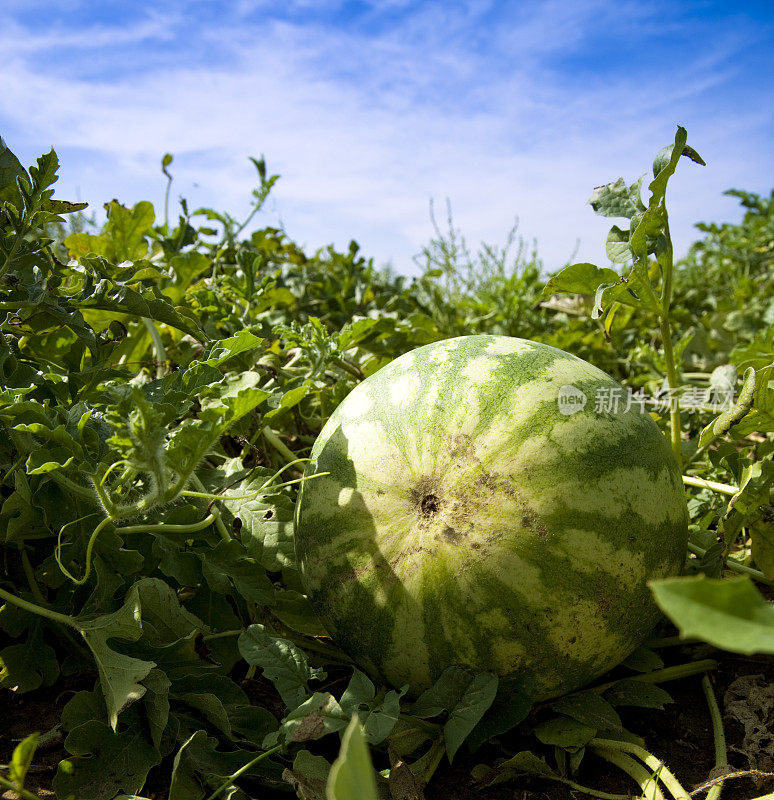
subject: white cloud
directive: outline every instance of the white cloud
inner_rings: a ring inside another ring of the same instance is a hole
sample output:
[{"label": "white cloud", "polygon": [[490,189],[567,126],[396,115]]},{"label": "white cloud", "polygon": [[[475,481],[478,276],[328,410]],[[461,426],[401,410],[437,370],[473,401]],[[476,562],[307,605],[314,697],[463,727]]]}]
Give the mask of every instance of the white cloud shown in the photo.
[{"label": "white cloud", "polygon": [[[557,54],[581,53],[603,23],[611,26],[611,36],[624,37],[655,23],[656,10],[602,0],[573,5],[552,0],[527,6],[528,11],[502,29],[489,30],[484,22],[492,6],[479,2],[458,13],[430,4],[406,15],[393,27],[374,34],[317,23],[260,19],[262,3],[240,2],[236,15],[192,29],[185,28],[175,39],[171,32],[193,22],[181,9],[149,15],[130,25],[29,34],[19,22],[0,31],[0,127],[13,150],[28,161],[52,143],[63,158],[60,196],[78,194],[96,207],[115,196],[127,203],[152,198],[159,209],[163,186],[158,164],[163,152],[175,152],[175,190],[193,203],[244,211],[255,173],[246,156],[265,153],[270,170],[282,173],[273,204],[291,236],[315,248],[332,241],[342,248],[354,237],[379,264],[391,260],[399,271],[412,271],[411,258],[432,234],[427,203],[451,198],[456,220],[473,246],[480,238],[501,242],[516,215],[525,238],[534,238],[549,269],[569,259],[580,237],[578,258],[604,261],[604,238],[612,221],[596,218],[585,203],[594,185],[622,176],[631,181],[647,170],[656,151],[673,137],[676,122],[688,127],[690,141],[709,162],[705,169],[684,161],[670,188],[673,230],[680,251],[694,236],[690,226],[697,220],[738,216],[735,201],[720,196],[730,186],[768,192],[771,181],[771,114],[764,104],[732,114],[713,103],[712,93],[735,78],[734,58],[741,45],[738,34],[719,32],[702,54],[675,67],[668,63],[633,76],[615,68],[584,81],[556,61]],[[110,69],[96,79],[88,68],[96,51]],[[215,56],[206,62],[197,54],[208,50]]]}]

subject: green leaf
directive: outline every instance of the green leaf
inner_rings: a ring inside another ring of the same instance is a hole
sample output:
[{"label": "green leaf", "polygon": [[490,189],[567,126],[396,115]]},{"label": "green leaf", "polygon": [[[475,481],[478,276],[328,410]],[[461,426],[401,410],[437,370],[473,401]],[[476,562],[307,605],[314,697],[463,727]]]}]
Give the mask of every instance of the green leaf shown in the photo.
[{"label": "green leaf", "polygon": [[137,593],[142,611],[142,628],[145,639],[155,645],[170,644],[189,635],[194,631],[209,632],[207,626],[197,617],[181,606],[177,593],[168,583],[156,578],[143,578],[132,586]]},{"label": "green leaf", "polygon": [[619,716],[610,704],[597,692],[590,690],[565,696],[551,703],[551,709],[597,730],[613,730],[620,731],[623,727]]},{"label": "green leaf", "polygon": [[339,754],[331,767],[326,790],[328,800],[378,800],[376,779],[363,729],[357,717],[353,717],[344,734]]},{"label": "green leaf", "polygon": [[774,654],[774,606],[763,598],[748,577],[721,579],[712,579],[700,575],[695,577],[669,578],[653,581],[649,584],[658,605],[679,629],[684,638],[698,638],[722,649],[749,655],[757,653]]},{"label": "green leaf", "polygon": [[[204,730],[197,730],[182,745],[176,754],[174,759],[168,800],[201,800],[228,777],[244,766],[255,757],[255,753],[242,750],[224,752],[218,750],[218,739],[208,736]],[[240,793],[225,795],[235,800],[246,797]],[[267,764],[264,762],[256,768]],[[252,774],[252,768],[247,774]]]},{"label": "green leaf", "polygon": [[518,690],[513,681],[506,679],[500,679],[496,696],[491,706],[467,738],[469,749],[475,750],[490,738],[508,732],[527,717],[533,705],[533,700]]},{"label": "green leaf", "polygon": [[530,751],[521,751],[494,768],[483,764],[476,765],[471,773],[478,784],[485,786],[490,786],[509,781],[515,778],[527,775],[548,778],[554,778],[558,777],[556,772],[549,766],[545,760],[537,756]]},{"label": "green leaf", "polygon": [[664,663],[658,653],[644,645],[642,645],[637,648],[621,663],[627,667],[638,672],[646,673],[664,667]]},{"label": "green leaf", "polygon": [[624,230],[617,226],[613,226],[608,235],[606,245],[606,253],[611,262],[616,263],[624,263],[632,260],[633,254],[629,243],[630,231]]},{"label": "green leaf", "polygon": [[757,431],[763,433],[774,433],[774,363],[757,370],[755,377],[755,386],[752,403],[752,408],[745,418],[736,424],[731,432],[735,436],[741,437]]},{"label": "green leaf", "polygon": [[97,285],[104,290],[90,295],[78,297],[73,300],[81,310],[98,310],[130,315],[140,318],[146,318],[163,323],[186,333],[198,340],[203,340],[203,334],[191,312],[184,306],[174,307],[156,286],[148,287],[139,290],[126,285],[116,286],[105,285],[106,281],[102,281]]},{"label": "green leaf", "polygon": [[340,706],[345,713],[351,715],[359,714],[369,744],[377,744],[385,740],[393,730],[397,722],[400,712],[400,699],[406,691],[406,686],[399,692],[392,690],[385,693],[381,701],[376,701],[376,691],[373,683],[361,670],[355,669],[352,677],[340,700]]},{"label": "green leaf", "polygon": [[[205,367],[216,368],[220,367],[232,358],[263,346],[263,339],[246,330],[241,330],[233,336],[212,342],[203,357],[193,362],[178,376],[174,377],[175,381],[179,380],[187,392],[193,392],[196,388],[196,376],[198,371]],[[201,385],[208,385],[211,381],[207,381]]]},{"label": "green leaf", "polygon": [[746,370],[741,391],[739,397],[730,410],[722,413],[701,431],[698,446],[703,447],[724,434],[733,426],[742,420],[752,408],[755,395],[756,383],[756,370],[751,367]]},{"label": "green leaf", "polygon": [[83,210],[88,207],[88,203],[84,202],[79,202],[65,201],[54,199],[44,200],[41,204],[41,210],[45,212],[49,212],[55,215],[59,215],[69,213],[74,213]]},{"label": "green leaf", "polygon": [[292,408],[298,405],[310,392],[314,388],[314,383],[310,378],[299,385],[293,388],[282,390],[280,393],[279,404],[274,404],[270,398],[268,404],[274,406],[264,415],[264,419],[268,422],[273,420],[275,421]]},{"label": "green leaf", "polygon": [[202,551],[202,573],[210,587],[215,591],[224,594],[232,593],[232,584],[239,595],[256,604],[272,606],[274,598],[274,588],[264,569],[252,558],[248,556],[244,546],[241,542],[234,539],[228,541],[222,540],[213,548]]},{"label": "green leaf", "polygon": [[232,738],[232,731],[228,713],[221,699],[211,692],[175,692],[174,697],[199,712],[203,719],[228,737]]},{"label": "green leaf", "polygon": [[617,181],[595,188],[588,202],[596,213],[603,216],[632,218],[636,214],[645,210],[640,197],[642,177],[629,187],[621,177]]},{"label": "green leaf", "polygon": [[72,451],[62,447],[55,446],[47,448],[41,448],[32,452],[27,459],[25,466],[26,471],[28,475],[32,475],[41,474],[64,468],[73,462],[74,457]]},{"label": "green leaf", "polygon": [[569,717],[562,715],[549,718],[535,726],[535,735],[544,744],[557,746],[563,748],[576,748],[585,746],[596,734],[598,728],[589,726]]},{"label": "green leaf", "polygon": [[346,689],[341,696],[339,703],[343,711],[349,715],[353,715],[359,710],[361,706],[370,704],[374,700],[376,693],[375,687],[373,683],[363,672],[358,669],[354,669],[353,674]]},{"label": "green leaf", "polygon": [[222,503],[232,516],[241,520],[240,539],[251,556],[259,561],[264,568],[270,571],[279,571],[295,563],[294,550],[293,527],[294,504],[287,495],[278,493],[269,486],[262,488],[274,474],[270,470],[260,469],[254,472],[248,481],[243,481],[228,489],[222,496]]},{"label": "green leaf", "polygon": [[653,172],[654,178],[649,187],[652,194],[650,206],[660,203],[664,197],[668,181],[674,173],[680,157],[684,156],[701,165],[706,165],[695,150],[687,145],[687,132],[683,127],[678,126],[675,137],[674,144],[665,146],[657,155],[653,164]]},{"label": "green leaf", "polygon": [[770,512],[766,512],[765,516],[752,524],[749,528],[752,542],[752,553],[754,561],[759,570],[770,580],[774,580],[774,521],[771,517]]},{"label": "green leaf", "polygon": [[55,650],[43,641],[40,622],[32,625],[28,640],[22,644],[10,645],[0,650],[0,687],[21,693],[32,691],[44,685],[49,686],[54,684],[60,675],[59,663]]},{"label": "green leaf", "polygon": [[309,694],[308,681],[313,679],[320,680],[325,676],[321,669],[313,669],[309,667],[305,654],[299,647],[290,641],[272,636],[261,625],[253,624],[239,636],[238,643],[239,651],[248,664],[261,667],[264,677],[272,681],[289,710],[297,708]]},{"label": "green leaf", "polygon": [[314,611],[309,599],[298,591],[290,590],[277,591],[272,613],[284,624],[290,628],[308,636],[316,637],[327,636],[328,632],[319,618]]},{"label": "green leaf", "polygon": [[150,769],[161,762],[161,755],[150,740],[139,715],[133,709],[127,718],[128,725],[122,727],[121,732],[115,732],[103,722],[92,719],[74,728],[66,737],[64,747],[74,756],[60,761],[53,785],[57,797],[74,797],[80,800],[108,800],[119,793],[136,794],[142,789]]},{"label": "green leaf", "polygon": [[617,682],[603,693],[606,701],[615,706],[631,706],[645,708],[663,709],[664,705],[673,702],[670,694],[658,685],[639,680],[624,679]]},{"label": "green leaf", "polygon": [[615,284],[620,280],[620,276],[615,270],[608,268],[601,268],[586,262],[569,265],[550,278],[543,289],[542,296],[547,297],[559,292],[578,294],[595,295],[600,284]]},{"label": "green leaf", "polygon": [[100,685],[105,698],[110,727],[116,731],[118,714],[145,694],[146,687],[140,683],[156,665],[153,661],[146,661],[119,653],[108,645],[109,639],[122,639],[135,642],[142,634],[141,607],[138,589],[135,585],[129,592],[122,608],[111,614],[102,615],[93,619],[73,618],[77,628],[91,650],[97,665],[100,678]]},{"label": "green leaf", "polygon": [[283,780],[290,784],[300,800],[326,800],[326,788],[331,766],[330,762],[322,756],[314,755],[307,750],[300,750],[294,759],[292,769],[287,769],[282,773]]},{"label": "green leaf", "polygon": [[450,763],[463,742],[479,722],[494,700],[497,692],[498,680],[497,676],[491,673],[482,673],[475,676],[460,699],[451,710],[447,721],[444,727],[444,736],[447,753]]},{"label": "green leaf", "polygon": [[0,138],[0,204],[4,201],[10,201],[16,206],[19,202],[19,197],[16,185],[17,178],[28,179],[26,172],[14,154],[8,148],[1,136]]},{"label": "green leaf", "polygon": [[131,208],[127,208],[116,201],[106,204],[108,219],[101,234],[97,235],[78,233],[68,236],[64,242],[72,258],[79,258],[91,253],[102,256],[114,262],[134,261],[146,257],[148,250],[148,244],[144,236],[150,231],[155,219],[155,214],[152,204],[147,201],[141,201]]},{"label": "green leaf", "polygon": [[15,785],[18,790],[23,790],[25,779],[36,750],[39,734],[34,732],[19,743],[14,749],[9,767],[9,778]]},{"label": "green leaf", "polygon": [[170,711],[169,694],[171,682],[165,673],[161,670],[154,668],[147,675],[142,682],[146,689],[143,699],[149,729],[154,747],[159,751],[161,748],[162,736],[167,726]]},{"label": "green leaf", "polygon": [[472,682],[474,674],[466,668],[457,665],[446,668],[434,685],[423,692],[410,709],[411,715],[423,718],[429,718],[440,715],[445,711],[449,711],[456,706]]},{"label": "green leaf", "polygon": [[264,743],[265,747],[275,745],[280,735],[288,742],[302,742],[318,739],[330,733],[340,731],[347,727],[350,718],[342,709],[331,693],[327,692],[316,692],[303,703],[292,710],[285,718],[279,732],[268,737]]},{"label": "green leaf", "polygon": [[235,742],[239,739],[260,748],[266,736],[278,729],[278,722],[276,718],[268,709],[253,705],[236,705],[228,703],[227,709],[232,732],[232,738]]}]

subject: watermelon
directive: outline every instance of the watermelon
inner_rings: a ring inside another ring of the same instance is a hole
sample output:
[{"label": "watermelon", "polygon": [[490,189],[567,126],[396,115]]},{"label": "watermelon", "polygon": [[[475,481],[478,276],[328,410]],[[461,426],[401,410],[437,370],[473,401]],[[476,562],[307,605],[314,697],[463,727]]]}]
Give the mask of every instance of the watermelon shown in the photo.
[{"label": "watermelon", "polygon": [[681,475],[666,439],[644,407],[607,374],[569,353],[533,341],[493,335],[470,335],[434,343],[404,354],[359,384],[334,411],[314,445],[305,474],[328,473],[302,482],[295,517],[295,548],[304,588],[333,640],[373,677],[415,694],[432,684],[447,666],[457,664],[507,677],[524,693],[540,701],[580,687],[615,666],[645,640],[660,617],[646,582],[680,572],[686,555],[688,518]]}]

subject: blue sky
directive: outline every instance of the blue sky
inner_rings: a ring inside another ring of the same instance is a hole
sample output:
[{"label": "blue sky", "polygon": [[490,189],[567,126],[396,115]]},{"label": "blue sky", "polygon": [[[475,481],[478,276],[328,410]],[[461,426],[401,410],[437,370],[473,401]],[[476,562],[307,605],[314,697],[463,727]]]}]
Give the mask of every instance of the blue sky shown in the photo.
[{"label": "blue sky", "polygon": [[53,144],[62,163],[58,197],[87,200],[98,212],[113,196],[128,204],[147,198],[161,211],[164,183],[158,165],[165,151],[175,154],[173,197],[244,213],[256,174],[247,156],[265,154],[270,171],[283,175],[257,225],[282,225],[293,238],[312,249],[332,242],[343,249],[352,237],[378,265],[390,262],[399,273],[416,271],[411,259],[431,237],[430,199],[441,214],[447,197],[469,244],[502,243],[515,218],[525,239],[536,240],[547,269],[557,268],[572,257],[604,263],[604,240],[611,221],[595,217],[586,202],[594,186],[623,177],[630,182],[648,170],[657,149],[672,140],[677,123],[688,128],[689,141],[708,162],[703,168],[684,160],[669,190],[673,235],[680,253],[694,237],[693,222],[739,219],[738,204],[721,193],[731,187],[768,193],[774,184],[774,9],[771,2],[631,2],[627,0],[548,0],[544,2],[369,2],[224,0],[150,3],[4,0],[0,39],[0,135],[26,164]]}]

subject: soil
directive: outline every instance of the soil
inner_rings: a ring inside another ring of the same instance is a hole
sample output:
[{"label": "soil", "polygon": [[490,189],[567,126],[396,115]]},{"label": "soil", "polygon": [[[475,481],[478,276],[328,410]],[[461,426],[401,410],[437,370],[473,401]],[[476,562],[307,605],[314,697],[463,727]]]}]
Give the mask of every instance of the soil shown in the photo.
[{"label": "soil", "polygon": [[[692,677],[664,684],[675,702],[660,710],[618,708],[625,726],[645,739],[648,750],[663,760],[690,793],[709,779],[714,766],[714,747],[711,723],[699,677]],[[477,763],[494,764],[495,760],[528,748],[537,752],[534,738],[525,738],[518,729],[470,754],[460,753],[451,767],[443,763],[425,791],[426,800],[576,800],[585,796],[561,784],[529,777],[487,788],[474,784],[470,772]],[[92,686],[80,685],[76,678],[23,696],[2,690],[0,701],[0,763],[8,763],[13,748],[20,739],[33,732],[51,730],[58,722],[61,710],[75,690]],[[760,686],[774,685],[774,658],[720,653],[704,646],[684,646],[660,651],[668,665],[705,657],[717,658],[720,667],[712,673],[713,688],[722,712],[727,688],[744,676],[762,676],[755,679]],[[724,723],[731,767],[743,773],[756,765],[759,771],[774,773],[774,754],[774,744],[774,727],[758,740],[758,746],[744,745],[745,729],[739,720],[724,712]],[[636,785],[622,772],[590,753],[584,757],[574,781],[596,790],[636,796]],[[58,762],[66,756],[61,738],[54,737],[38,749],[25,786],[44,800],[54,800],[51,784]],[[774,790],[774,774],[768,778],[739,777],[725,781],[723,800],[748,800]],[[151,771],[142,796],[155,800],[166,800],[172,759]],[[274,714],[281,714],[281,706],[269,683],[259,679],[243,686],[253,702],[269,708]],[[264,800],[293,797],[292,793],[245,785],[246,792]],[[2,800],[16,800],[11,791],[0,793]],[[553,754],[547,749],[540,753],[553,765]],[[335,747],[324,755],[335,758]],[[769,726],[774,712],[769,708]],[[705,797],[701,790],[692,796]],[[762,712],[750,706],[750,713]]]}]

